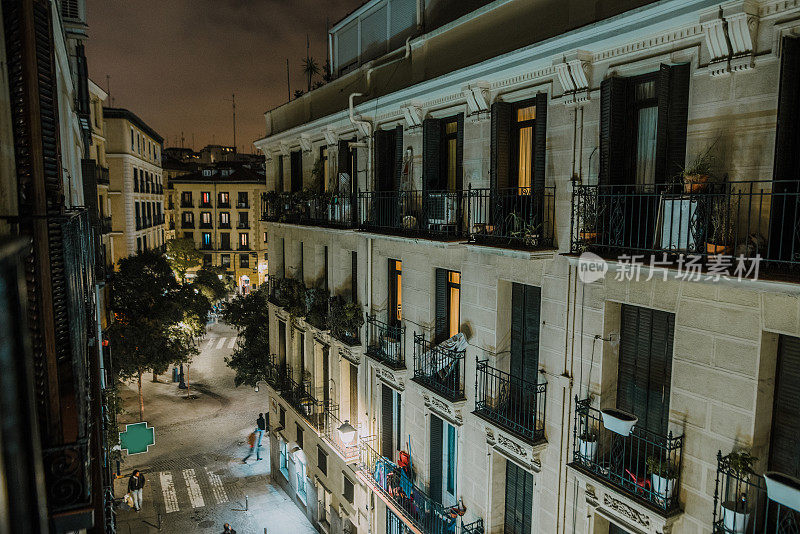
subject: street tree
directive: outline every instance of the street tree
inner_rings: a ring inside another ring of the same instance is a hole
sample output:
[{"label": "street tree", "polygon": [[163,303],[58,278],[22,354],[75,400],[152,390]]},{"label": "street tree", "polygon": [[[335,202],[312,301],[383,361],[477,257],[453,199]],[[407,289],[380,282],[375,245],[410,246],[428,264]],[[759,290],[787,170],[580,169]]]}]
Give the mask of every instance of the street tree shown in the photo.
[{"label": "street tree", "polygon": [[166,257],[172,269],[182,282],[185,282],[187,270],[201,265],[203,254],[196,248],[192,239],[186,238],[179,238],[166,241]]},{"label": "street tree", "polygon": [[196,275],[193,281],[193,285],[207,298],[212,305],[223,299],[228,294],[228,287],[219,274],[209,269],[204,268],[197,271]]},{"label": "street tree", "polygon": [[231,356],[225,359],[226,364],[235,371],[234,383],[237,387],[241,385],[255,386],[258,381],[266,379],[269,360],[269,338],[267,290],[260,288],[245,295],[238,295],[223,307],[222,316],[224,321],[236,328],[238,335],[237,343]]}]

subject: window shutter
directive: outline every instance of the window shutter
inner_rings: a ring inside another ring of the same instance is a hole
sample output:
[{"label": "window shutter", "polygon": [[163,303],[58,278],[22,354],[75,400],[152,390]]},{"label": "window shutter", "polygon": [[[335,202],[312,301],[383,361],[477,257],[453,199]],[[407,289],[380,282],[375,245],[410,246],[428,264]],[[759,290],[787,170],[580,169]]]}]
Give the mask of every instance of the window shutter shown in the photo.
[{"label": "window shutter", "polygon": [[431,431],[430,429],[430,461],[429,465],[430,477],[430,496],[436,503],[441,503],[442,497],[442,479],[443,457],[443,421],[431,413],[430,418]]},{"label": "window shutter", "polygon": [[448,320],[448,309],[447,270],[437,268],[435,276],[435,324],[434,341],[437,345],[448,338],[449,329]]},{"label": "window shutter", "polygon": [[524,380],[534,383],[538,383],[539,340],[540,317],[541,295],[541,288],[534,286],[525,286],[525,301],[524,344],[523,348],[524,354],[524,368],[522,376]]},{"label": "window shutter", "polygon": [[512,287],[511,333],[511,353],[510,372],[511,376],[522,376],[523,372],[524,361],[523,344],[521,343],[524,333],[524,285],[513,282]]},{"label": "window shutter", "polygon": [[[532,183],[534,191],[540,194],[544,191],[545,183],[546,155],[546,138],[548,95],[547,93],[537,93],[536,98],[535,127],[534,136],[534,159],[533,178]],[[543,200],[543,197],[539,196],[539,201]],[[537,213],[543,213],[540,209]]]},{"label": "window shutter", "polygon": [[627,96],[627,80],[619,77],[612,77],[601,81],[600,149],[599,184],[625,184],[625,153],[626,125],[625,115]]},{"label": "window shutter", "polygon": [[[337,155],[338,159],[338,173],[346,173],[350,174],[349,142],[346,140],[339,140],[338,143]],[[336,185],[337,183],[337,189],[339,181],[337,176]]]},{"label": "window shutter", "polygon": [[393,417],[393,397],[391,388],[384,384],[382,386],[382,400],[381,405],[382,409],[381,416],[381,455],[391,460],[394,460]]},{"label": "window shutter", "polygon": [[491,152],[490,185],[493,192],[508,187],[510,168],[510,133],[512,108],[511,104],[500,102],[493,102],[491,109]]},{"label": "window shutter", "polygon": [[398,189],[402,181],[403,161],[405,149],[404,150],[403,129],[403,125],[398,125],[395,129],[394,142],[395,140],[395,151],[394,174],[394,190]]},{"label": "window shutter", "polygon": [[504,534],[529,534],[532,530],[532,521],[533,475],[522,469],[507,459],[506,466],[505,524],[504,529]]},{"label": "window shutter", "polygon": [[392,184],[394,176],[394,148],[393,132],[384,130],[376,130],[375,135],[376,177],[375,191],[391,191],[394,189]]},{"label": "window shutter", "polygon": [[437,119],[426,119],[423,123],[423,190],[435,190],[440,189],[440,169],[441,125],[441,121]]},{"label": "window shutter", "polygon": [[392,325],[396,325],[395,321],[397,306],[396,298],[397,292],[397,280],[395,274],[395,260],[389,259],[387,263],[388,271],[388,287],[387,310],[387,324]]},{"label": "window shutter", "polygon": [[800,338],[781,335],[779,344],[771,438],[770,447],[769,469],[785,473],[795,477],[800,475],[800,446],[796,437],[800,434]]},{"label": "window shutter", "polygon": [[658,118],[655,179],[657,183],[668,183],[670,179],[680,173],[685,165],[686,135],[688,111],[689,81],[689,64],[684,64],[672,66],[662,64],[659,71],[657,84]]},{"label": "window shutter", "polygon": [[463,150],[464,128],[464,114],[460,113],[457,117],[457,133],[456,156],[456,191],[463,191]]},{"label": "window shutter", "polygon": [[350,388],[350,423],[355,427],[357,426],[358,418],[358,367],[350,363],[350,370],[349,384]]},{"label": "window shutter", "polygon": [[[792,194],[800,191],[800,147],[798,143],[798,129],[797,122],[800,115],[800,39],[786,37],[782,42],[780,79],[773,177],[774,182],[770,216],[770,233],[768,243],[768,258],[790,260],[796,252],[800,252],[800,242],[792,242],[792,233],[788,228],[789,223],[798,219],[800,215]],[[800,239],[796,234],[795,238]]]},{"label": "window shutter", "polygon": [[327,455],[322,448],[318,445],[318,459],[317,464],[318,468],[323,475],[327,475]]}]

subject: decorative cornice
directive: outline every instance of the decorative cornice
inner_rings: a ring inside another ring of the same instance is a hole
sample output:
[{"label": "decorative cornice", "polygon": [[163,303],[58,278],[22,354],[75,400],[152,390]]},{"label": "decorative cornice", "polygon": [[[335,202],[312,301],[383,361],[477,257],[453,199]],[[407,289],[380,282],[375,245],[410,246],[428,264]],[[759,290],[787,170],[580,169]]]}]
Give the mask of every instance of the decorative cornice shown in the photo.
[{"label": "decorative cornice", "polygon": [[326,144],[330,146],[337,145],[338,137],[334,131],[327,127],[323,132],[323,134]]},{"label": "decorative cornice", "polygon": [[422,107],[416,103],[409,103],[401,108],[406,124],[407,129],[411,129],[416,128],[421,126],[423,122],[423,116],[424,118]]},{"label": "decorative cornice", "polygon": [[535,451],[533,447],[520,443],[496,429],[488,427],[485,428],[487,442],[494,450],[518,464],[531,471],[537,473],[541,471],[541,461],[539,457],[539,451]]},{"label": "decorative cornice", "polygon": [[375,371],[378,378],[394,389],[400,391],[404,391],[405,387],[404,381],[399,379],[391,372],[381,367],[376,367]]},{"label": "decorative cornice", "polygon": [[489,111],[491,100],[490,84],[487,82],[479,81],[470,84],[462,88],[462,96],[466,99],[469,116],[476,122],[490,118]]},{"label": "decorative cornice", "polygon": [[590,92],[591,66],[592,56],[591,52],[578,50],[569,54],[565,54],[561,59],[554,61],[553,66],[564,93],[564,104],[567,105],[579,104],[590,100]]},{"label": "decorative cornice", "polygon": [[425,406],[429,408],[433,412],[455,425],[459,426],[463,425],[463,417],[461,409],[457,409],[452,405],[443,401],[435,396],[423,393],[423,398]]},{"label": "decorative cornice", "polygon": [[285,142],[281,142],[280,145],[280,152],[281,152],[283,156],[287,156],[287,158],[290,154],[290,146],[289,144]]},{"label": "decorative cornice", "polygon": [[311,140],[310,135],[304,134],[300,136],[299,141],[302,152],[310,152],[311,150],[312,144]]},{"label": "decorative cornice", "polygon": [[354,355],[352,351],[348,348],[342,345],[339,345],[339,355],[343,357],[352,363],[356,365],[360,365],[360,356],[357,354]]},{"label": "decorative cornice", "polygon": [[645,514],[631,507],[625,503],[615,498],[608,494],[603,494],[603,506],[614,512],[618,515],[627,519],[646,529],[650,529],[650,518]]}]

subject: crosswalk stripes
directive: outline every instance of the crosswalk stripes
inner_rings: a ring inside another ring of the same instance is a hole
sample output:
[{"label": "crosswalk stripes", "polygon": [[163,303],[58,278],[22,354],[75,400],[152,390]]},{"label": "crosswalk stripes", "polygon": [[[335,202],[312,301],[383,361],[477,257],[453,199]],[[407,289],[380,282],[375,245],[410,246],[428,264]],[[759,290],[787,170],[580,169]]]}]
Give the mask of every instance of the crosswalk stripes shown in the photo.
[{"label": "crosswalk stripes", "polygon": [[218,337],[212,334],[206,340],[204,346],[204,350],[218,349],[222,349],[227,345],[227,349],[234,349],[237,339],[236,334],[231,337],[224,336]]},{"label": "crosswalk stripes", "polygon": [[176,512],[179,511],[179,507],[175,487],[173,481],[172,472],[161,472],[159,475],[166,513]]},{"label": "crosswalk stripes", "polygon": [[223,484],[222,483],[220,476],[214,473],[206,466],[205,470],[210,483],[211,484],[212,492],[217,504],[221,504],[227,502],[229,500]]},{"label": "crosswalk stripes", "polygon": [[236,341],[236,337],[234,337],[230,339],[228,346],[229,349],[233,349],[235,345]]},{"label": "crosswalk stripes", "polygon": [[216,336],[214,335],[210,335],[206,345],[205,344],[205,349],[210,349],[213,344],[216,338]]},{"label": "crosswalk stripes", "polygon": [[[165,512],[168,514],[180,511],[182,505],[184,509],[193,508],[202,508],[213,503],[217,505],[229,502],[229,497],[220,475],[206,467],[201,471],[197,471],[193,468],[184,469],[177,471],[175,477],[171,471],[163,471],[158,473],[158,477],[161,487]],[[207,496],[210,488],[211,497]],[[208,480],[206,485],[206,480],[202,480],[203,476]],[[205,490],[206,496],[202,495]]]},{"label": "crosswalk stripes", "polygon": [[219,349],[223,348],[224,344],[225,344],[226,338],[222,337],[223,338],[220,338],[216,348]]},{"label": "crosswalk stripes", "polygon": [[190,502],[193,508],[197,508],[205,506],[204,499],[197,478],[196,478],[194,469],[183,469],[183,475],[189,496]]}]

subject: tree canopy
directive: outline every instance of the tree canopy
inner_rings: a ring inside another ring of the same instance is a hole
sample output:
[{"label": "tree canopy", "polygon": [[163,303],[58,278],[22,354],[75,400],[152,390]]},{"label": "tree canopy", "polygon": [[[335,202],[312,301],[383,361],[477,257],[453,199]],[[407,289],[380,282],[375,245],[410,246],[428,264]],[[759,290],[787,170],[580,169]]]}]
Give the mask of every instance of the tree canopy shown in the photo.
[{"label": "tree canopy", "polygon": [[211,270],[203,268],[198,270],[192,284],[209,300],[211,304],[215,304],[226,296],[229,290],[225,282],[221,277],[222,276]]},{"label": "tree canopy", "polygon": [[188,270],[201,265],[203,254],[195,248],[194,241],[188,238],[181,238],[179,239],[171,239],[166,242],[166,257],[172,269],[179,278],[184,281]]},{"label": "tree canopy", "polygon": [[237,387],[241,385],[255,386],[258,381],[266,379],[269,362],[269,328],[267,294],[267,290],[260,288],[245,295],[238,295],[223,307],[222,316],[224,321],[232,325],[238,332],[238,340],[231,357],[225,359],[227,365],[236,372],[234,382]]}]

